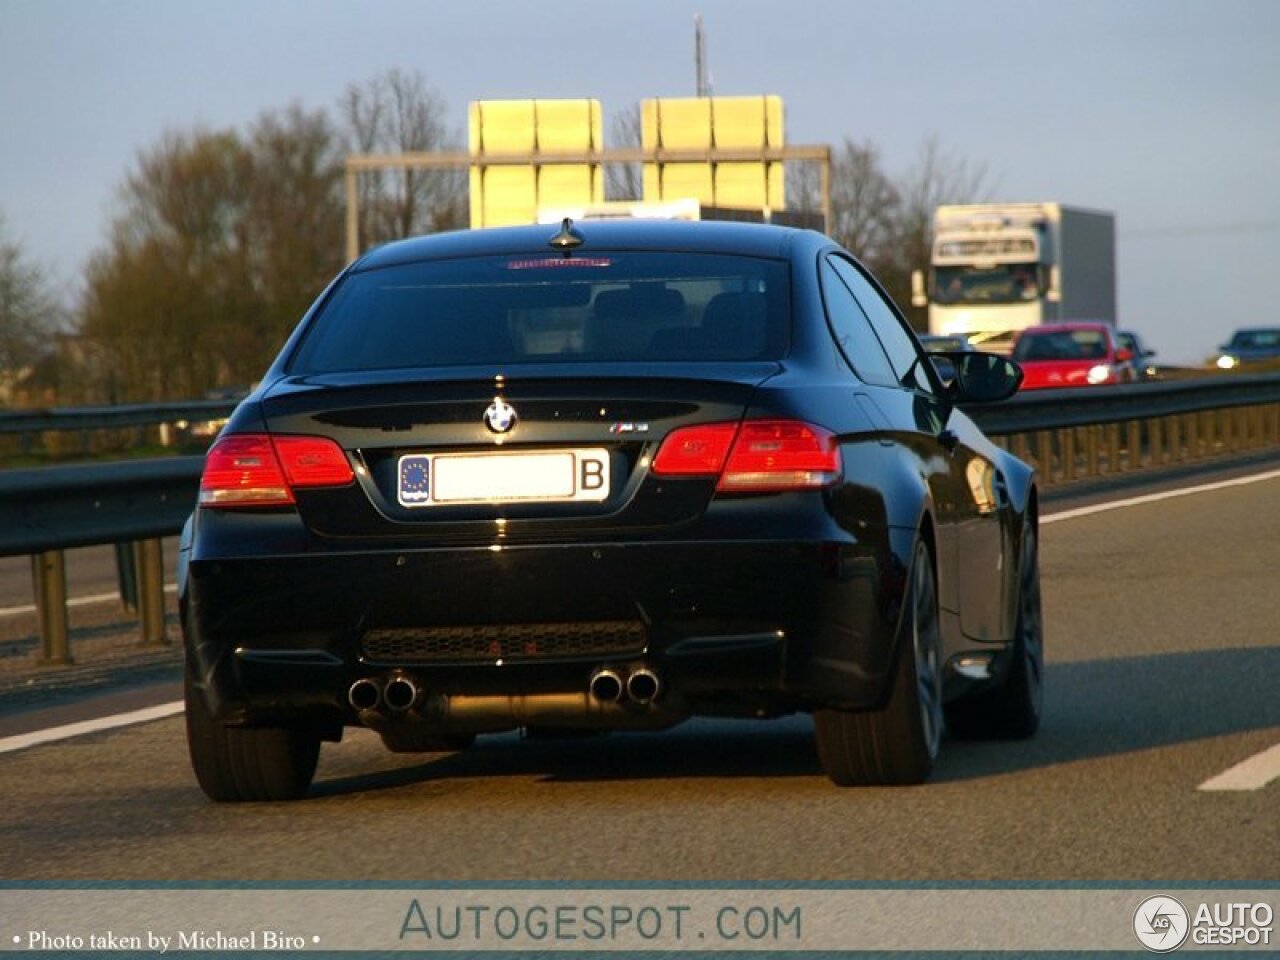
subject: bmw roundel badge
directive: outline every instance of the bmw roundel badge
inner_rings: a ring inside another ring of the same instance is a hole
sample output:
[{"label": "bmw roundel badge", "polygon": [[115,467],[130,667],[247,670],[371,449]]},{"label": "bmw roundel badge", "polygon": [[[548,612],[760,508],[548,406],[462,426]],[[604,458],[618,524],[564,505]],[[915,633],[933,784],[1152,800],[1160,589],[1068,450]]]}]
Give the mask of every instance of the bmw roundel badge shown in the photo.
[{"label": "bmw roundel badge", "polygon": [[489,430],[495,433],[505,433],[512,429],[518,419],[515,409],[500,397],[496,397],[484,412],[484,421]]}]

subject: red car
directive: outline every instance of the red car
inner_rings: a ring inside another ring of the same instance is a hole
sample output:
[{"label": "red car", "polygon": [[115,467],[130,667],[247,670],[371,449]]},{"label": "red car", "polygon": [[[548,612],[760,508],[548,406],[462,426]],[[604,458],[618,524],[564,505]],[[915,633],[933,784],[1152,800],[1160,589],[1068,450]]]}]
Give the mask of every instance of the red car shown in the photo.
[{"label": "red car", "polygon": [[1131,382],[1135,380],[1131,351],[1120,346],[1113,329],[1104,323],[1073,322],[1039,326],[1026,329],[1019,335],[1011,356],[1023,369],[1025,376],[1021,389],[1078,387]]}]

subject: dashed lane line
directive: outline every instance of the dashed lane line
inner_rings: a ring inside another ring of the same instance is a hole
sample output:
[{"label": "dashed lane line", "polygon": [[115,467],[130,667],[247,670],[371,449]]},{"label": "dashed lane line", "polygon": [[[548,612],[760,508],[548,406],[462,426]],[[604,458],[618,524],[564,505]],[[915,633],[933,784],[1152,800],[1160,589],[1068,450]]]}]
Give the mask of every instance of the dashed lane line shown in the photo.
[{"label": "dashed lane line", "polygon": [[1198,789],[1202,791],[1249,791],[1260,790],[1280,777],[1280,743],[1240,762],[1223,772],[1200,784]]},{"label": "dashed lane line", "polygon": [[[98,604],[120,599],[120,594],[116,592],[110,592],[67,599],[67,607],[77,607]],[[32,604],[0,608],[0,618],[33,614],[37,612],[37,606]],[[164,586],[165,593],[175,593],[178,585],[169,583]]]},{"label": "dashed lane line", "polygon": [[60,726],[0,739],[0,754],[10,753],[43,744],[59,741],[112,729],[170,717],[183,712],[184,705],[180,700],[129,712]]},{"label": "dashed lane line", "polygon": [[1044,515],[1040,519],[1041,525],[1055,522],[1178,497],[1251,484],[1263,481],[1280,478],[1280,469],[1266,472],[1197,486],[1176,489],[1119,500],[1106,502]]}]

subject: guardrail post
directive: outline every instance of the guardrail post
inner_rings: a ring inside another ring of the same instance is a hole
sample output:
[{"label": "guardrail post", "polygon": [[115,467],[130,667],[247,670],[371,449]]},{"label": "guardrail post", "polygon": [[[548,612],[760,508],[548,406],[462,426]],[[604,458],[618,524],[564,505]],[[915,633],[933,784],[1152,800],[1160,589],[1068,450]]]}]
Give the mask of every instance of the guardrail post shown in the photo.
[{"label": "guardrail post", "polygon": [[151,539],[136,543],[134,548],[137,571],[137,590],[140,624],[140,637],[142,645],[164,645],[169,643],[165,627],[165,613],[163,583],[163,548],[161,539]]},{"label": "guardrail post", "polygon": [[1059,431],[1060,457],[1063,468],[1063,482],[1070,482],[1076,479],[1076,466],[1075,433],[1074,428],[1067,428]]},{"label": "guardrail post", "polygon": [[117,569],[117,576],[122,608],[127,612],[136,613],[138,608],[137,569],[134,546],[131,542],[117,542],[114,546]]},{"label": "guardrail post", "polygon": [[1086,469],[1089,477],[1096,478],[1100,472],[1100,440],[1101,428],[1097,425],[1092,425],[1086,428],[1085,438],[1086,446]]},{"label": "guardrail post", "polygon": [[39,617],[42,652],[40,663],[50,665],[69,664],[73,662],[70,650],[68,625],[65,566],[65,559],[62,550],[53,550],[31,556],[34,588]]},{"label": "guardrail post", "polygon": [[1131,471],[1141,469],[1143,461],[1141,443],[1141,424],[1134,419],[1127,422],[1127,456],[1126,469]]},{"label": "guardrail post", "polygon": [[1044,485],[1051,485],[1054,481],[1053,446],[1053,435],[1051,431],[1043,430],[1037,433],[1038,466]]}]

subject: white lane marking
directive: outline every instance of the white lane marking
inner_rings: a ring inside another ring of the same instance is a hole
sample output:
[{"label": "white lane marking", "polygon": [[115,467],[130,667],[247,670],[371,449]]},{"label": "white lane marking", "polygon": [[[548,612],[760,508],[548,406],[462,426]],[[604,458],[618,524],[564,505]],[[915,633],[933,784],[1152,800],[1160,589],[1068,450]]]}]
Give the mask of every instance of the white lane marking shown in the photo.
[{"label": "white lane marking", "polygon": [[1280,777],[1280,743],[1250,757],[1200,784],[1198,789],[1202,791],[1247,791],[1258,790]]},{"label": "white lane marking", "polygon": [[[1280,776],[1280,743],[1241,762],[1199,785],[1198,789],[1204,791],[1249,791],[1261,789]],[[1116,509],[1199,493],[1246,485],[1262,481],[1280,478],[1280,469],[1233,479],[1108,502],[1042,516],[1040,520],[1042,524],[1081,517]]]},{"label": "white lane marking", "polygon": [[129,712],[65,725],[0,739],[0,754],[13,752],[38,745],[72,738],[111,729],[169,717],[182,712],[184,708],[183,702],[177,701]]},{"label": "white lane marking", "polygon": [[1250,484],[1271,479],[1280,478],[1280,469],[1259,474],[1191,487],[1172,490],[1120,500],[1107,502],[1045,515],[1040,518],[1040,523],[1043,524],[1090,515],[1131,506],[1154,502],[1194,494]]},{"label": "white lane marking", "polygon": [[[120,593],[112,592],[67,599],[68,608],[97,604],[120,599]],[[0,618],[13,616],[34,614],[38,610],[35,604],[0,608]],[[174,583],[169,583],[164,586],[165,593],[175,593],[178,586]]]}]

